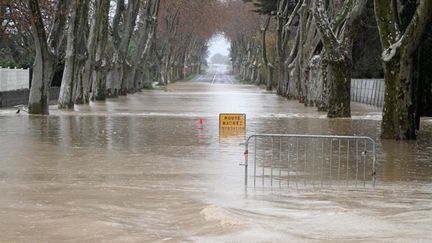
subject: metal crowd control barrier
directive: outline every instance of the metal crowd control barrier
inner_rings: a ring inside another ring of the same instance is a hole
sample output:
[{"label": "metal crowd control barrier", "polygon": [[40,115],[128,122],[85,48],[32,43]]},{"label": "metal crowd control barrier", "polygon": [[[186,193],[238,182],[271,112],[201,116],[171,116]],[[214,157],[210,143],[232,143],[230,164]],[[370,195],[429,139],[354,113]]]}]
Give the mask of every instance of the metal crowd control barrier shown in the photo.
[{"label": "metal crowd control barrier", "polygon": [[369,137],[359,136],[304,135],[288,134],[259,134],[248,137],[245,144],[245,164],[245,184],[247,187],[249,174],[253,179],[253,183],[254,187],[260,186],[264,187],[266,186],[309,187],[350,186],[354,187],[370,185],[375,188],[376,180],[376,144],[374,140]]}]

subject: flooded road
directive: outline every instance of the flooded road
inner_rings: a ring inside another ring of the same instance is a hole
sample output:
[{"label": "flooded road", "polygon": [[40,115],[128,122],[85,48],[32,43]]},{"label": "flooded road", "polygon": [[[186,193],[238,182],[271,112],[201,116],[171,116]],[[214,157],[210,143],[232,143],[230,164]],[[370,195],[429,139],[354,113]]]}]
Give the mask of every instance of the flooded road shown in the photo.
[{"label": "flooded road", "polygon": [[232,75],[228,75],[229,70],[229,66],[228,65],[218,64],[212,64],[214,65],[210,65],[206,73],[202,75],[198,75],[192,82],[208,83],[212,85],[223,84],[237,84],[240,82]]},{"label": "flooded road", "polygon": [[[74,111],[60,111],[53,107],[50,116],[31,116],[16,113],[11,109],[0,110],[0,242],[59,242],[63,241],[92,242],[287,242],[343,241],[427,242],[432,240],[432,121],[424,119],[418,141],[407,142],[379,141],[381,113],[373,108],[353,103],[353,118],[329,120],[325,114],[267,92],[254,86],[232,85],[222,73],[214,72],[219,76],[213,84],[211,75],[199,76],[192,82],[171,84],[167,91],[153,90],[87,106],[77,106]],[[258,133],[290,133],[360,135],[370,136],[378,141],[378,183],[376,188],[332,188],[312,189],[244,187],[243,168],[238,164],[243,162],[244,138],[219,138],[218,114],[228,112],[247,113],[247,135]],[[200,116],[204,121],[203,132],[197,130]]]}]

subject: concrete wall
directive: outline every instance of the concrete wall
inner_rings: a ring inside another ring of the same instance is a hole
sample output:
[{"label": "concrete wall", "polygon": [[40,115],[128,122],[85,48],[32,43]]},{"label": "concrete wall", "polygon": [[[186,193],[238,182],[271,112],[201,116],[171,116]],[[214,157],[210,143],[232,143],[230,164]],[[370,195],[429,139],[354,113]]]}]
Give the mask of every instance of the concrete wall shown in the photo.
[{"label": "concrete wall", "polygon": [[7,91],[25,89],[29,89],[29,69],[18,69],[0,68],[0,92],[3,91]]},{"label": "concrete wall", "polygon": [[[0,107],[9,107],[17,105],[26,105],[28,104],[29,94],[29,90],[27,89],[20,89],[22,90],[18,90],[6,91],[0,92]],[[60,88],[58,87],[51,87],[50,92],[50,104],[56,104],[59,96]]]},{"label": "concrete wall", "polygon": [[352,79],[351,84],[351,100],[355,102],[371,105],[379,107],[383,107],[384,101],[385,88],[385,84],[383,79]]}]

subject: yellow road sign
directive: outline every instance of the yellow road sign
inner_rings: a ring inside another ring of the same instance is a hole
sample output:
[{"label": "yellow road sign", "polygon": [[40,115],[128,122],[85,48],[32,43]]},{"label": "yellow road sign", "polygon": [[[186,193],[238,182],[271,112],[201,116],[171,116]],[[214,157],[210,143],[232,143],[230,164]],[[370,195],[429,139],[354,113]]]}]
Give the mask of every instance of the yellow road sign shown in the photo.
[{"label": "yellow road sign", "polygon": [[220,114],[219,117],[219,128],[222,129],[245,129],[246,127],[246,114]]},{"label": "yellow road sign", "polygon": [[244,140],[246,132],[245,129],[237,128],[221,128],[220,131],[219,135],[220,141],[224,141],[227,139],[236,138],[240,139],[243,138]]}]

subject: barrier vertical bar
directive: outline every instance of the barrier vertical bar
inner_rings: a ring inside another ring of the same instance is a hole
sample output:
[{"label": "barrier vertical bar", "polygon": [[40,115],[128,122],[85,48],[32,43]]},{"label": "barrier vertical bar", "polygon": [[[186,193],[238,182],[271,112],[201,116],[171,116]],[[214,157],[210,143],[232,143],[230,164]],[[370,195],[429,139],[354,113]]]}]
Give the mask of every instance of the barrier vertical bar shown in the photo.
[{"label": "barrier vertical bar", "polygon": [[307,160],[307,141],[308,140],[304,139],[305,140],[304,145],[305,143],[304,159],[304,170],[303,172],[304,184],[306,188],[306,176]]},{"label": "barrier vertical bar", "polygon": [[375,189],[376,181],[376,145],[374,141],[373,144],[373,168],[372,177],[373,175],[372,181],[373,179],[373,186]]},{"label": "barrier vertical bar", "polygon": [[255,137],[254,142],[254,186],[256,186],[256,170],[257,164],[256,166],[257,162],[257,143],[258,137]]},{"label": "barrier vertical bar", "polygon": [[[323,170],[325,156],[323,155],[325,154],[324,149],[324,140],[322,140],[322,156],[320,169],[321,171],[321,187],[323,184],[323,172],[324,168]],[[331,167],[330,169],[330,175],[331,173]]]},{"label": "barrier vertical bar", "polygon": [[[262,186],[264,186],[264,182],[265,170],[265,163],[263,160],[262,165]],[[266,154],[264,154],[264,157],[266,157]]]},{"label": "barrier vertical bar", "polygon": [[359,167],[359,163],[358,148],[358,141],[356,138],[355,142],[356,140],[356,176],[355,187],[357,187],[358,175]]},{"label": "barrier vertical bar", "polygon": [[338,180],[337,178],[338,182],[338,185],[340,185],[340,180],[341,164],[341,141],[339,138],[338,149]]},{"label": "barrier vertical bar", "polygon": [[299,163],[300,163],[299,160],[299,146],[298,137],[296,137],[296,148],[297,152],[296,161],[296,186],[298,189],[298,181]]},{"label": "barrier vertical bar", "polygon": [[274,151],[274,137],[272,137],[272,151],[271,158],[270,171],[271,169],[270,176],[270,184],[272,187],[273,183],[273,167]]},{"label": "barrier vertical bar", "polygon": [[245,161],[244,165],[245,169],[245,185],[247,188],[248,180],[248,147],[249,139],[248,139],[245,144],[245,148],[244,157]]},{"label": "barrier vertical bar", "polygon": [[290,144],[289,139],[288,137],[288,141],[287,156],[287,161],[288,163],[287,168],[288,172],[287,177],[287,185],[289,188],[290,182]]},{"label": "barrier vertical bar", "polygon": [[346,177],[346,184],[348,187],[349,173],[349,158],[350,156],[349,155],[350,141],[348,138],[347,143],[347,167],[346,174],[347,172]]},{"label": "barrier vertical bar", "polygon": [[330,155],[329,166],[329,179],[331,182],[332,169],[333,165],[332,167],[333,161],[333,139],[330,139],[330,153],[329,157]]},{"label": "barrier vertical bar", "polygon": [[278,178],[279,183],[279,187],[281,187],[281,180],[282,182],[281,178],[282,178],[281,172],[282,172],[281,168],[282,162],[281,164],[282,160],[282,137],[279,137],[279,162],[278,166],[279,170],[279,180]]},{"label": "barrier vertical bar", "polygon": [[368,141],[364,140],[364,150],[363,154],[364,153],[363,157],[364,169],[364,177],[363,182],[364,180],[364,185],[365,187],[366,179],[366,156],[367,146],[367,142]]},{"label": "barrier vertical bar", "polygon": [[311,166],[312,174],[312,185],[315,186],[315,181],[314,183],[315,177],[315,170],[316,166],[315,168],[316,151],[316,146],[315,141],[312,137],[311,141],[312,139],[312,145],[311,143],[312,149],[312,162]]}]

